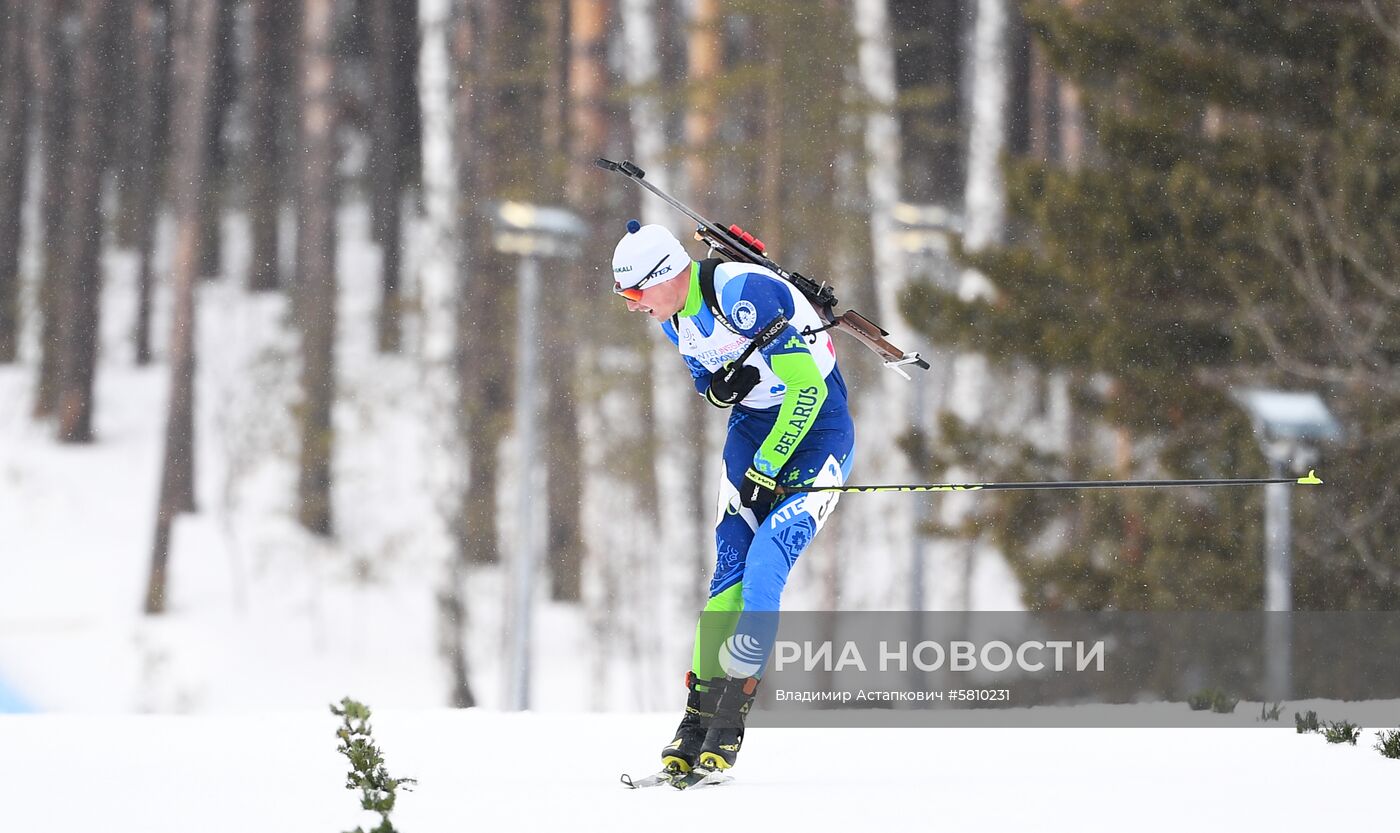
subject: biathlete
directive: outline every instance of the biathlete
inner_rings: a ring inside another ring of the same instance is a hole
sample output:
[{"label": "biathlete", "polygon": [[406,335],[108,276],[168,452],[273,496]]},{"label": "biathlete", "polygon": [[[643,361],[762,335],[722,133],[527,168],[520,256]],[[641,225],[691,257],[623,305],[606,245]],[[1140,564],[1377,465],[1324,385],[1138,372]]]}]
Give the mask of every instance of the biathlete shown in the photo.
[{"label": "biathlete", "polygon": [[679,240],[661,225],[642,225],[633,219],[615,250],[612,262],[615,292],[625,298],[628,310],[649,315],[679,351],[693,377],[697,392],[717,408],[730,409],[715,529],[716,563],[707,603],[697,625],[685,713],[672,741],[662,749],[663,768],[676,772],[729,769],[735,763],[744,735],[744,723],[775,637],[782,593],[791,569],[836,507],[838,493],[796,494],[777,499],[779,486],[844,484],[852,465],[854,430],[832,340],[813,306],[791,284],[761,266],[715,260],[694,261]]}]

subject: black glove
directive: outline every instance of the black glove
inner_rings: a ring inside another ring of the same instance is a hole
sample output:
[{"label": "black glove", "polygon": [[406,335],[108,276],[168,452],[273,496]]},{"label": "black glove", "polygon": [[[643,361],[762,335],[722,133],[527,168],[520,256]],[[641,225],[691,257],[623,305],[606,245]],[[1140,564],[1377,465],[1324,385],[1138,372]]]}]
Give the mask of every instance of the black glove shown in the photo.
[{"label": "black glove", "polygon": [[768,513],[776,499],[776,480],[759,472],[755,468],[751,467],[746,471],[740,487],[740,500],[742,505],[751,508],[757,517],[762,518]]},{"label": "black glove", "polygon": [[730,363],[712,375],[706,394],[707,401],[719,408],[727,408],[743,400],[758,383],[760,379],[759,369],[751,365],[737,365]]}]

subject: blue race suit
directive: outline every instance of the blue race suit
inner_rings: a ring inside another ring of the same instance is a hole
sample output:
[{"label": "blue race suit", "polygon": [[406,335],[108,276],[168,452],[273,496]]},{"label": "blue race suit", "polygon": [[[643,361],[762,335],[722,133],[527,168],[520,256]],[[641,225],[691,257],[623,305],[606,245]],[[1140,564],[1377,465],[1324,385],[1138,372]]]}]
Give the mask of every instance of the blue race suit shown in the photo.
[{"label": "blue race suit", "polygon": [[845,384],[836,363],[834,347],[817,312],[794,287],[764,268],[746,264],[721,263],[714,268],[714,296],[727,320],[718,320],[703,301],[699,263],[692,266],[690,294],[683,310],[661,327],[689,365],[698,393],[707,390],[712,374],[737,358],[759,332],[781,315],[788,323],[775,339],[749,356],[746,363],[759,369],[760,381],[734,408],[729,420],[716,524],[716,567],[710,586],[710,597],[698,626],[692,669],[700,680],[758,675],[771,652],[781,595],[791,569],[834,509],[838,493],[796,494],[779,501],[761,518],[739,503],[739,491],[749,466],[785,485],[842,485],[851,471],[854,437]]}]

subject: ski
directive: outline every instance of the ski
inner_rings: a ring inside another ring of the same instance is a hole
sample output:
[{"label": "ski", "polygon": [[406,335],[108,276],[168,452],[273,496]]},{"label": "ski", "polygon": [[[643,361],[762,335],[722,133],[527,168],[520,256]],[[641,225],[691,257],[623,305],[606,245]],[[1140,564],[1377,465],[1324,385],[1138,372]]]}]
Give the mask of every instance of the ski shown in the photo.
[{"label": "ski", "polygon": [[678,768],[668,767],[657,772],[634,781],[629,774],[623,773],[620,777],[621,784],[630,789],[640,789],[670,784],[676,777],[684,775]]},{"label": "ski", "polygon": [[628,773],[623,773],[620,777],[621,784],[630,789],[641,789],[668,785],[680,790],[722,785],[733,781],[733,777],[719,771],[701,767],[697,767],[688,772],[682,772],[675,768],[667,768],[635,780]]},{"label": "ski", "polygon": [[679,790],[691,789],[728,784],[734,780],[733,776],[725,774],[719,771],[697,766],[689,772],[672,778],[669,783],[673,787]]},{"label": "ski", "polygon": [[605,170],[621,174],[655,195],[697,223],[696,239],[727,260],[758,265],[768,269],[790,283],[809,300],[827,325],[823,329],[834,328],[856,339],[882,358],[886,366],[906,379],[910,378],[903,368],[912,365],[928,371],[930,365],[916,352],[904,352],[885,339],[889,333],[854,310],[835,313],[837,301],[832,287],[815,281],[797,272],[789,272],[767,256],[765,244],[737,225],[724,227],[710,221],[680,201],[645,180],[645,171],[629,161],[618,162],[598,157],[594,165]]}]

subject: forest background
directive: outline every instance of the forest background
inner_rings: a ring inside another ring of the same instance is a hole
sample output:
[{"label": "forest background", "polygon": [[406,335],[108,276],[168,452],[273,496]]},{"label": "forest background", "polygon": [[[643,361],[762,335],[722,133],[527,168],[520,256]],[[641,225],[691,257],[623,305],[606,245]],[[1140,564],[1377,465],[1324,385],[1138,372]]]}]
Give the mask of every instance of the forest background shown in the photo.
[{"label": "forest background", "polygon": [[[606,263],[629,217],[692,231],[672,210],[590,165],[593,157],[629,158],[705,215],[755,231],[784,265],[835,285],[844,304],[865,312],[933,364],[906,383],[851,341],[838,343],[858,419],[856,482],[1262,476],[1270,469],[1238,393],[1260,387],[1321,394],[1342,430],[1286,468],[1316,467],[1328,485],[1293,499],[1293,606],[1302,609],[1394,609],[1400,602],[1397,508],[1400,257],[1400,5],[1381,1],[1081,0],[616,0],[2,0],[0,25],[0,708],[175,710],[336,700],[351,683],[393,704],[500,704],[519,694],[511,653],[524,607],[536,612],[526,663],[543,679],[534,702],[549,707],[671,707],[712,562],[711,523],[722,420],[694,395],[674,349],[612,296]],[[1263,601],[1264,494],[1252,489],[1037,495],[849,496],[795,575],[784,604],[795,609],[1258,609]],[[509,201],[568,208],[587,229],[576,252],[540,260],[544,290],[529,330],[518,332],[521,258],[497,249],[498,207]],[[521,350],[537,357],[532,384],[543,440],[519,446]],[[543,554],[537,588],[523,601],[513,572],[533,547]]]}]

